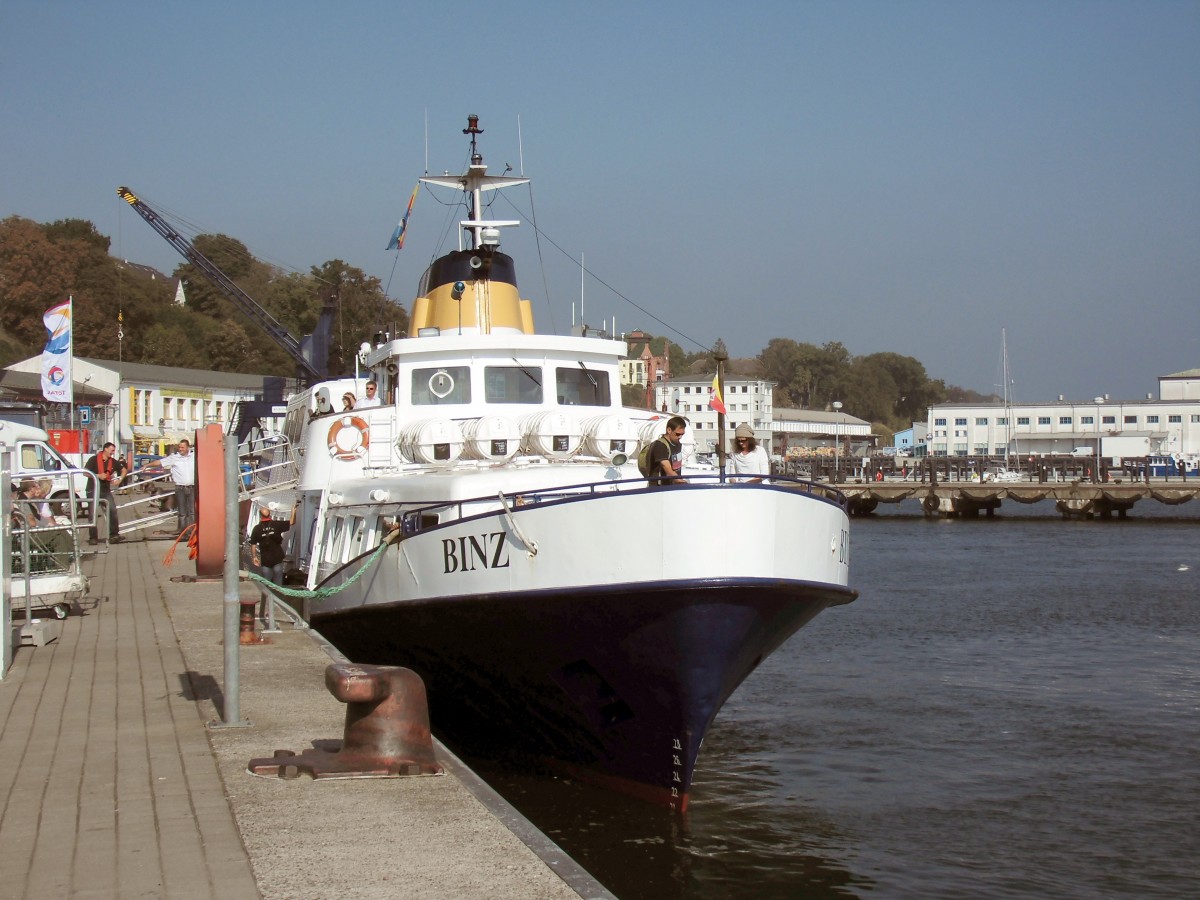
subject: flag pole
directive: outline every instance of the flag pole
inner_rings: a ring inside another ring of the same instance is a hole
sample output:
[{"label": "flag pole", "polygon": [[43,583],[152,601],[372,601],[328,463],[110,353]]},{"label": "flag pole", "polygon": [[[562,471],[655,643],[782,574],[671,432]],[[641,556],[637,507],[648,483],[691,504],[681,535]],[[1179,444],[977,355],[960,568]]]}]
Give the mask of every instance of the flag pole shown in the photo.
[{"label": "flag pole", "polygon": [[721,479],[723,482],[726,472],[726,441],[725,436],[726,418],[723,401],[724,393],[724,385],[723,380],[725,364],[729,357],[726,347],[722,339],[719,338],[713,348],[713,356],[716,362],[717,393],[720,399],[722,408],[718,410],[718,425],[717,454]]},{"label": "flag pole", "polygon": [[70,325],[70,335],[68,345],[68,355],[69,363],[68,370],[71,376],[67,379],[70,396],[70,420],[71,430],[76,433],[80,453],[82,454],[82,442],[76,428],[76,408],[74,384],[75,369],[73,363],[74,330],[73,325],[73,295],[69,295],[68,302],[68,321]]}]

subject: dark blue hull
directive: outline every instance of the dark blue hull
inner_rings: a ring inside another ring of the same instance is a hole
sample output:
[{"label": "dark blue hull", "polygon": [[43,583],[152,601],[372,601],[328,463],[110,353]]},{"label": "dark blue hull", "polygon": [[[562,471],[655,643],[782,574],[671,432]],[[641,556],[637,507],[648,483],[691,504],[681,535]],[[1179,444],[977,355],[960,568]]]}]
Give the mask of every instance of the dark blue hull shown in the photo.
[{"label": "dark blue hull", "polygon": [[453,749],[467,756],[527,755],[552,762],[582,778],[682,810],[686,808],[693,770],[704,734],[726,699],[765,657],[827,606],[848,602],[856,595],[847,588],[766,580],[740,580],[583,590],[567,593],[459,597],[423,602],[384,603],[312,616],[312,624],[353,662],[407,666],[417,672],[427,685],[433,731]]}]

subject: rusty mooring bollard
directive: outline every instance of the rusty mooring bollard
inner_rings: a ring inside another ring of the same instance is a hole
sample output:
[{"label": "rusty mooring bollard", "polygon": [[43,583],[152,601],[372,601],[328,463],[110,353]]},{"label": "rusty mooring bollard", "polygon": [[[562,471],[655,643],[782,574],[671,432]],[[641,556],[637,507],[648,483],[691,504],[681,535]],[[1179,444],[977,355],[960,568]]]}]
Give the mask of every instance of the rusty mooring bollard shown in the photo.
[{"label": "rusty mooring bollard", "polygon": [[347,704],[346,721],[341,748],[335,752],[313,748],[299,754],[286,750],[275,750],[273,757],[252,759],[248,765],[250,774],[295,778],[304,772],[315,778],[361,778],[443,774],[443,769],[434,756],[424,683],[416,673],[403,667],[345,664],[331,664],[326,668],[325,685],[336,698]]},{"label": "rusty mooring bollard", "polygon": [[252,600],[239,599],[240,608],[239,625],[239,643],[243,645],[250,645],[270,643],[270,639],[261,635],[256,631],[255,622],[256,600]]}]

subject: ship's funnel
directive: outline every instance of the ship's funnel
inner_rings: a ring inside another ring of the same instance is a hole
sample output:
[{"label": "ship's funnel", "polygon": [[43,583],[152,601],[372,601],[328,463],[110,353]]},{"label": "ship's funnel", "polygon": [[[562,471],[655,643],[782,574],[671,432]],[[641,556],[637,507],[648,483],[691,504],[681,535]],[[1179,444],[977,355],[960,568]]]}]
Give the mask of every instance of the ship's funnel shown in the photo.
[{"label": "ship's funnel", "polygon": [[531,303],[519,297],[512,258],[486,246],[473,250],[456,251],[441,257],[432,264],[422,280],[422,295],[416,298],[410,319],[409,336],[416,337],[436,328],[440,334],[535,333]]}]

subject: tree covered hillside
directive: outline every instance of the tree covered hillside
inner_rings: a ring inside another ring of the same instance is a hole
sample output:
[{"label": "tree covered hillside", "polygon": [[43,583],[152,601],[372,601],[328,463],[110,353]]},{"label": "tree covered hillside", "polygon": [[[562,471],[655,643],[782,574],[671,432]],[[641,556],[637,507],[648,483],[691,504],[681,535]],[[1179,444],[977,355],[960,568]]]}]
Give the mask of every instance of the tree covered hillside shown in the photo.
[{"label": "tree covered hillside", "polygon": [[[48,337],[42,320],[43,312],[70,295],[74,300],[75,353],[80,356],[223,371],[294,376],[294,361],[259,327],[236,308],[191,265],[182,262],[166,280],[145,267],[130,265],[109,255],[110,239],[97,231],[91,222],[71,218],[44,225],[15,215],[0,221],[0,365],[39,353]],[[289,273],[253,258],[242,243],[225,235],[199,235],[192,244],[298,339],[312,332],[327,302],[334,310],[329,363],[330,376],[353,373],[355,351],[377,331],[403,333],[407,327],[406,311],[384,295],[378,280],[337,259],[312,267],[307,274]],[[175,304],[177,280],[185,281],[186,306]]]}]

